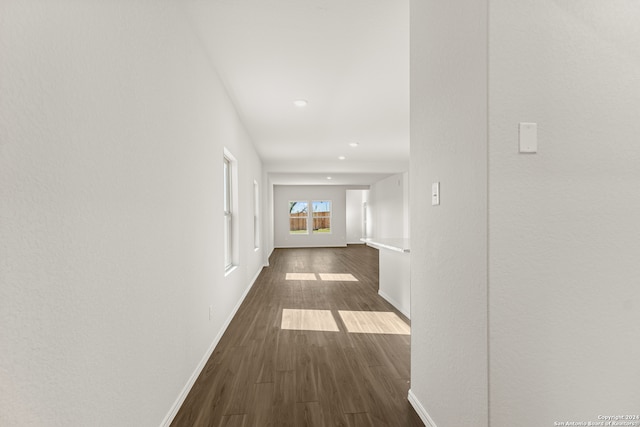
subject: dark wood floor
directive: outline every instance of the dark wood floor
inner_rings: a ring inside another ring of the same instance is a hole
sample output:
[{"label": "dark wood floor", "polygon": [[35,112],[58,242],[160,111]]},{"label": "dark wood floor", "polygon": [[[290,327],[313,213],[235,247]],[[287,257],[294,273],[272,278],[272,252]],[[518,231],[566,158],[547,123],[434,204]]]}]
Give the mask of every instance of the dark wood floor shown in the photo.
[{"label": "dark wood floor", "polygon": [[[353,245],[346,248],[276,249],[270,260],[271,266],[264,269],[235,316],[174,420],[171,426],[397,426],[401,427],[424,426],[408,401],[410,354],[410,336],[403,335],[347,333],[337,310],[394,311],[408,323],[404,317],[378,295],[378,251],[362,245]],[[280,330],[283,309],[321,309],[331,310],[340,332]],[[358,282],[285,281],[286,272],[307,273],[352,273]]]}]

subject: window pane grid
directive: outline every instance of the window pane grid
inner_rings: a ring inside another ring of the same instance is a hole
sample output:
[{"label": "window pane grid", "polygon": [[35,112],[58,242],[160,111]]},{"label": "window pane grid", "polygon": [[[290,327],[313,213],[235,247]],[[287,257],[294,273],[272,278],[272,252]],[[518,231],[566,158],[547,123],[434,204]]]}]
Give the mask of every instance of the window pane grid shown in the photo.
[{"label": "window pane grid", "polygon": [[224,199],[223,203],[224,213],[224,253],[225,271],[230,270],[233,266],[233,223],[232,200],[232,192],[231,165],[230,159],[225,156],[224,159],[223,175],[224,189]]},{"label": "window pane grid", "polygon": [[227,270],[233,266],[232,251],[232,240],[231,236],[232,222],[232,218],[231,214],[225,214],[225,228],[224,232],[225,248],[225,269]]},{"label": "window pane grid", "polygon": [[309,213],[308,206],[308,202],[304,201],[290,201],[289,204],[289,224],[290,234],[308,234],[308,217]]},{"label": "window pane grid", "polygon": [[260,237],[259,210],[260,212],[259,206],[260,202],[259,193],[259,184],[254,180],[254,213],[253,217],[254,245],[254,249],[258,249],[260,245]]},{"label": "window pane grid", "polygon": [[312,201],[313,217],[313,234],[327,233],[331,233],[331,201]]},{"label": "window pane grid", "polygon": [[230,170],[231,168],[229,159],[225,157],[224,160],[224,210],[225,214],[229,214],[231,211],[231,187]]}]

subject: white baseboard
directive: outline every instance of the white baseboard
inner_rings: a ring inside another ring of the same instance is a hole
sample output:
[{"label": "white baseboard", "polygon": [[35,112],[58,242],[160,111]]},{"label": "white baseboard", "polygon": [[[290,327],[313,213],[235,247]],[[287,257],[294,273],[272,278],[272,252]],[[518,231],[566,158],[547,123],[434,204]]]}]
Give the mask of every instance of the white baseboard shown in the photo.
[{"label": "white baseboard", "polygon": [[380,296],[392,305],[405,316],[409,319],[410,319],[410,313],[406,310],[401,308],[399,303],[390,297],[385,293],[384,292],[379,290],[378,292],[379,296]]},{"label": "white baseboard", "polygon": [[413,393],[411,388],[408,393],[408,400],[419,416],[424,423],[426,427],[438,427],[429,415],[423,405],[419,401]]},{"label": "white baseboard", "polygon": [[192,374],[187,383],[172,406],[169,412],[161,424],[161,427],[169,427],[189,393],[195,382],[204,368],[206,364],[236,313],[262,271],[262,266],[257,272],[233,309],[231,313],[226,320],[207,351]]}]

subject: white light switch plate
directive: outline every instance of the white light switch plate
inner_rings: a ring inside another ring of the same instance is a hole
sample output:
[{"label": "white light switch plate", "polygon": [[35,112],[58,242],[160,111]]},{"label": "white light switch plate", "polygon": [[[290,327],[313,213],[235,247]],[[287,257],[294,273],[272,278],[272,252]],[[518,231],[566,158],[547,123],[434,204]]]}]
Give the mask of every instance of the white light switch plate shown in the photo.
[{"label": "white light switch plate", "polygon": [[519,123],[519,153],[537,153],[537,123]]},{"label": "white light switch plate", "polygon": [[432,205],[435,206],[440,204],[439,187],[439,182],[436,182],[432,184]]}]

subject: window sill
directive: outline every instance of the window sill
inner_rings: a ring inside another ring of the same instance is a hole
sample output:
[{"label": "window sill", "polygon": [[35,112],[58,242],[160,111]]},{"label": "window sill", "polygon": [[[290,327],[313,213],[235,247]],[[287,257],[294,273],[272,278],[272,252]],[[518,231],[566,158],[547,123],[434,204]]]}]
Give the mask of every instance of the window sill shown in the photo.
[{"label": "window sill", "polygon": [[226,277],[230,275],[230,274],[236,270],[237,270],[238,266],[236,265],[234,265],[229,268],[225,270],[225,274],[224,277]]}]

